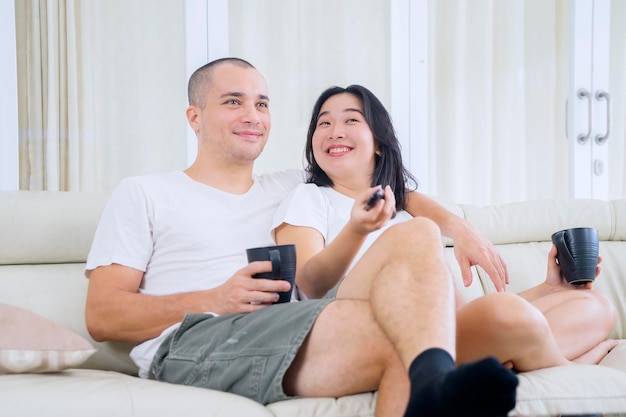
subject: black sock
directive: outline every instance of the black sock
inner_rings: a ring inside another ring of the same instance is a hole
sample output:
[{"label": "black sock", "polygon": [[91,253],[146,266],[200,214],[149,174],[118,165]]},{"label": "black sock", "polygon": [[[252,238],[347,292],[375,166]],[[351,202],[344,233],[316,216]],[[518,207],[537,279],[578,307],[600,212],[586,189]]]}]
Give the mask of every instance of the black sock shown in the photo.
[{"label": "black sock", "polygon": [[516,390],[518,383],[518,378],[493,357],[455,367],[454,361],[449,353],[439,348],[433,348],[425,351],[416,357],[409,369],[409,375],[411,382],[411,394],[405,417],[494,417],[505,416],[515,406]]}]

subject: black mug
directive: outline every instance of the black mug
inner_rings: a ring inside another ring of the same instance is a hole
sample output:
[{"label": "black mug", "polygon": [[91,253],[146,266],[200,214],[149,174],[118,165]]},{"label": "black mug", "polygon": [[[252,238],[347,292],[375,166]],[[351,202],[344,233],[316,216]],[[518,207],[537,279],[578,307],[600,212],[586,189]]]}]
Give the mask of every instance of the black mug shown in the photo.
[{"label": "black mug", "polygon": [[557,248],[557,258],[562,274],[568,282],[573,285],[578,285],[587,283],[595,280],[599,254],[599,242],[598,233],[596,228],[582,227],[558,231],[552,235],[552,241]]},{"label": "black mug", "polygon": [[246,250],[248,262],[261,261],[271,261],[272,265],[272,272],[260,273],[253,275],[254,278],[276,279],[288,281],[292,287],[288,291],[279,292],[279,300],[273,304],[290,302],[293,289],[295,282],[296,258],[295,244],[289,244],[287,245],[269,246],[265,247],[251,248]]}]

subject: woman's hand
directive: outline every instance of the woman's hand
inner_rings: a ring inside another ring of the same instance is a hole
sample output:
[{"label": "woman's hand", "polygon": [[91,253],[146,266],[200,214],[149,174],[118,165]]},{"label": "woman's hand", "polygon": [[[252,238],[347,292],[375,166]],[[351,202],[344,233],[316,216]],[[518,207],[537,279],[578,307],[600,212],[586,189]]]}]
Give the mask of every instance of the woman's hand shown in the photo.
[{"label": "woman's hand", "polygon": [[[552,245],[551,249],[548,254],[548,259],[547,272],[545,284],[554,290],[565,289],[591,289],[593,285],[593,282],[587,282],[583,284],[576,285],[572,285],[568,283],[563,275],[562,275],[559,264],[557,262],[557,249],[555,245]],[[601,271],[601,267],[599,265],[602,261],[602,257],[598,257],[598,265],[596,269],[596,277],[598,277]]]},{"label": "woman's hand", "polygon": [[362,235],[366,235],[385,226],[388,221],[395,215],[396,200],[391,188],[387,185],[383,190],[383,197],[370,207],[367,204],[373,194],[382,187],[379,186],[370,188],[366,191],[359,194],[355,199],[355,203],[352,209],[349,223],[353,231]]}]

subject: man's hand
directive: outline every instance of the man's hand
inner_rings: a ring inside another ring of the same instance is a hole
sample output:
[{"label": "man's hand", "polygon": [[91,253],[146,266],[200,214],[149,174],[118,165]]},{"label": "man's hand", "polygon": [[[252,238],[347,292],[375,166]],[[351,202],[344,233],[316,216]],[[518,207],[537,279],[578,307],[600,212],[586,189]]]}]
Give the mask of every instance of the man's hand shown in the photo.
[{"label": "man's hand", "polygon": [[485,238],[472,224],[463,219],[456,228],[452,237],[454,240],[454,250],[455,256],[460,266],[464,284],[467,288],[473,281],[471,267],[475,265],[481,266],[489,276],[494,284],[498,292],[505,291],[505,286],[510,283],[506,264],[492,243]]},{"label": "man's hand", "polygon": [[236,272],[233,276],[220,286],[215,288],[216,296],[214,298],[216,302],[214,312],[219,314],[236,313],[247,313],[258,310],[278,301],[279,297],[278,292],[284,292],[290,290],[290,285],[288,281],[258,278],[252,278],[255,274],[271,271],[271,261],[257,261],[249,264]]},{"label": "man's hand", "polygon": [[407,211],[415,217],[422,216],[432,219],[439,226],[444,236],[448,236],[454,238],[454,251],[461,270],[465,286],[471,285],[472,281],[471,266],[478,265],[482,267],[490,277],[498,291],[505,291],[505,285],[509,283],[507,268],[502,258],[493,245],[470,223],[466,220],[461,218],[433,200],[417,192],[409,192],[407,196]]}]

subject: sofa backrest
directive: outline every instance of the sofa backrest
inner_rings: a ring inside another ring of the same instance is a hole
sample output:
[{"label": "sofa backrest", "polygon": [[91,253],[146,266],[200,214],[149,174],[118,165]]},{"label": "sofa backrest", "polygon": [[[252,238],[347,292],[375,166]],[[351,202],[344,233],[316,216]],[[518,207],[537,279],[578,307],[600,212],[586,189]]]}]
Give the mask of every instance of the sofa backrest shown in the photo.
[{"label": "sofa backrest", "polygon": [[[137,368],[127,356],[132,346],[122,343],[97,343],[91,339],[85,327],[84,310],[88,280],[84,275],[84,265],[100,215],[109,194],[69,192],[0,191],[0,302],[26,308],[67,327],[91,341],[98,350],[82,367],[113,370],[134,374]],[[544,281],[551,233],[568,227],[585,226],[595,227],[600,231],[602,264],[603,271],[594,286],[612,300],[619,312],[619,321],[612,336],[626,339],[626,199],[609,202],[593,200],[545,200],[486,207],[478,207],[466,205],[444,204],[447,208],[471,221],[495,244],[509,267],[511,282],[508,291],[517,292]],[[495,290],[491,281],[479,267],[474,270],[474,283],[468,288],[462,287],[461,275],[449,240],[445,239],[447,262],[464,297],[471,299]]]}]

